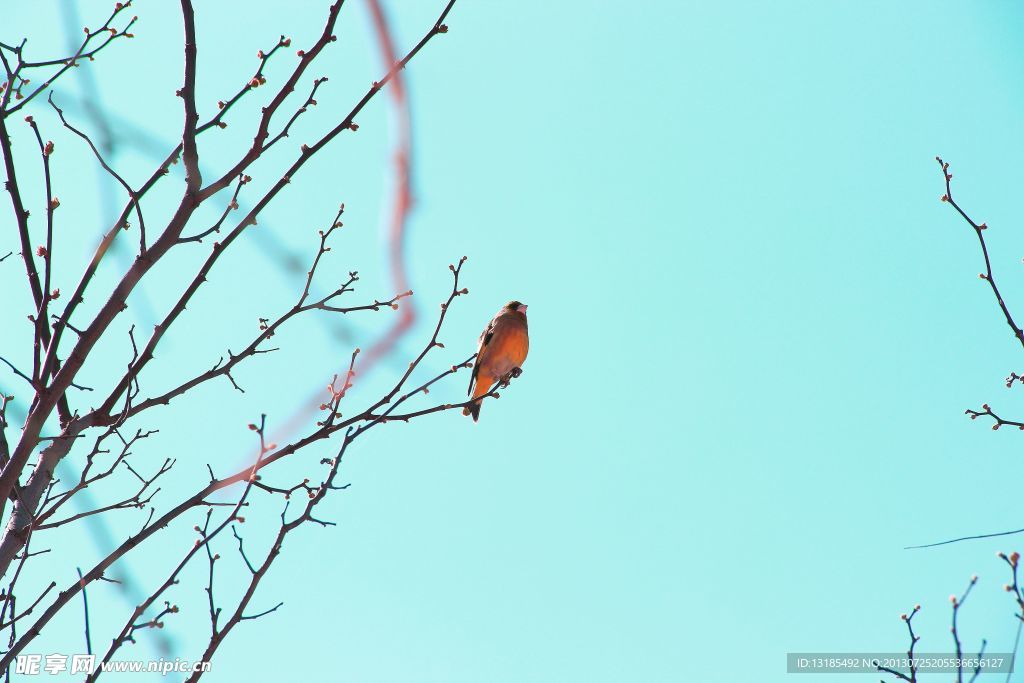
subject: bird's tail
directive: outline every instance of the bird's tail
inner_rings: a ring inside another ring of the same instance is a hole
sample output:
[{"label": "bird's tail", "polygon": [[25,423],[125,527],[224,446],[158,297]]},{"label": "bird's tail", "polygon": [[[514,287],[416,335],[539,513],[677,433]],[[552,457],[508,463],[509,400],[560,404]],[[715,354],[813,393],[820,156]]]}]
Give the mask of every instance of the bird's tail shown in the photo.
[{"label": "bird's tail", "polygon": [[485,383],[486,378],[482,376],[477,378],[477,382],[474,388],[473,394],[473,398],[477,399],[463,410],[463,415],[472,415],[474,422],[478,422],[482,400],[479,398],[489,392],[490,386],[494,382]]},{"label": "bird's tail", "polygon": [[480,407],[480,402],[476,402],[467,407],[463,409],[463,415],[467,416],[472,415],[474,422],[477,422],[479,419]]}]

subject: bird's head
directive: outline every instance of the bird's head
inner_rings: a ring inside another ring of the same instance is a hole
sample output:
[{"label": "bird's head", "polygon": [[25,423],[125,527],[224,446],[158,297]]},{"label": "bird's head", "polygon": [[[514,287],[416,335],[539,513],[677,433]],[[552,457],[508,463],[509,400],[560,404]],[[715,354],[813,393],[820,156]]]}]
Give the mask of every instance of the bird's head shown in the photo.
[{"label": "bird's head", "polygon": [[513,300],[506,304],[504,308],[505,310],[509,311],[522,313],[525,317],[527,310],[527,305],[522,303],[518,301]]}]

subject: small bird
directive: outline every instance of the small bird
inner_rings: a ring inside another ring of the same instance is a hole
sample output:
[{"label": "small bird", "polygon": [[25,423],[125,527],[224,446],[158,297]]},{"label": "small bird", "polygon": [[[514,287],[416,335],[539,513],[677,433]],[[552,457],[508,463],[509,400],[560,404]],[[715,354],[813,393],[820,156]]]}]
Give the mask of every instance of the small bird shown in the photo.
[{"label": "small bird", "polygon": [[528,354],[529,342],[526,311],[528,306],[518,301],[510,301],[497,313],[480,336],[478,352],[470,380],[468,393],[476,400],[462,411],[464,415],[472,415],[475,423],[478,419],[482,401],[480,397],[486,395],[495,383],[510,376],[518,377],[521,372],[521,367]]}]

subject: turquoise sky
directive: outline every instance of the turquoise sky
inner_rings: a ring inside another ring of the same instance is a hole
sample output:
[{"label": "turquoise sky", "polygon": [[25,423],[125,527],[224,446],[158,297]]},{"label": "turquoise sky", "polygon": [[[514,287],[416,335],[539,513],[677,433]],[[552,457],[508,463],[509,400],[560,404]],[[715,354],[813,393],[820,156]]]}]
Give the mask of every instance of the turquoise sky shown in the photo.
[{"label": "turquoise sky", "polygon": [[[482,325],[510,297],[529,303],[533,347],[522,378],[484,409],[477,425],[451,412],[369,433],[347,455],[342,477],[352,488],[331,496],[319,510],[338,527],[305,529],[291,537],[253,606],[283,608],[234,632],[215,659],[210,680],[339,680],[357,682],[784,681],[787,651],[897,651],[907,647],[900,615],[919,602],[923,651],[949,651],[949,600],[976,572],[980,583],[960,617],[968,649],[1010,650],[1016,629],[998,551],[1024,547],[1021,537],[907,552],[906,545],[1020,527],[1018,479],[1024,435],[969,421],[962,411],[984,404],[1019,419],[1024,402],[1002,379],[1024,364],[985,284],[975,236],[939,198],[943,191],[936,153],[951,161],[957,198],[988,230],[996,270],[1011,306],[1024,314],[1021,184],[1024,11],[1012,2],[458,2],[448,19],[451,31],[430,44],[408,69],[414,115],[416,204],[407,250],[421,323],[393,358],[361,381],[348,401],[368,402],[399,375],[429,335],[449,285],[447,265],[465,254],[468,297],[458,300],[426,377],[471,354]],[[258,321],[290,307],[301,284],[278,264],[292,255],[307,263],[339,201],[347,203],[346,224],[323,271],[325,288],[355,268],[364,275],[353,301],[391,295],[383,240],[394,129],[383,97],[291,183],[235,254],[218,265],[202,303],[190,307],[141,387],[147,395],[249,343]],[[348,357],[394,318],[385,312],[346,319],[341,338],[327,319],[301,321],[274,339],[284,350],[246,362],[236,376],[245,395],[218,381],[134,426],[162,430],[136,452],[141,467],[179,459],[156,503],[159,511],[215,472],[234,472],[254,445],[245,425],[264,411],[272,425],[283,423]],[[180,129],[180,22],[175,3],[139,2],[136,40],[115,45],[91,66],[96,85],[69,77],[55,95],[77,123],[89,126],[77,98],[92,87],[126,139],[116,159],[132,183],[146,176]],[[283,33],[303,47],[320,31],[327,3],[302,0],[284,10],[279,3],[198,3],[201,118],[251,75],[256,57]],[[282,152],[251,173],[268,183],[300,145],[333,126],[382,72],[364,2],[348,0],[333,45],[310,75],[331,79]],[[57,145],[59,287],[70,292],[108,217],[88,149],[63,132],[45,105],[30,110]],[[209,247],[197,244],[155,271],[81,381],[103,387],[123,366],[129,321],[145,331],[177,296]],[[197,562],[170,597],[184,608],[164,629],[177,657],[196,657],[208,635],[203,562]],[[35,57],[65,49],[58,1],[5,6],[0,40],[28,35]],[[14,258],[0,264],[2,351],[24,362],[29,332],[23,274]],[[155,585],[191,542],[198,511],[126,563],[143,588]],[[31,580],[67,582],[101,555],[89,535],[52,535],[63,557],[40,556]],[[213,175],[244,149],[256,98],[202,140],[203,166]],[[387,1],[403,52],[431,26],[443,2]],[[130,608],[115,587],[91,589],[95,635],[120,627]],[[246,575],[229,536],[220,540],[219,589],[228,605]],[[44,654],[76,642],[82,629],[76,604],[36,641]],[[262,495],[244,530],[255,552],[264,548],[281,503]],[[127,262],[134,233],[105,267],[82,312],[94,311]],[[320,447],[266,472],[279,484],[319,473]],[[25,178],[39,171],[26,126],[16,121]],[[172,183],[146,207],[154,226],[180,190]],[[117,539],[139,528],[145,512],[119,516],[109,531]],[[436,400],[462,400],[465,377],[431,391]],[[268,88],[281,83],[295,55],[290,51],[268,71]],[[80,21],[94,25],[107,4],[79,3]],[[0,255],[17,246],[5,211]],[[160,656],[145,634],[131,656]],[[21,389],[1,373],[3,389]]]}]

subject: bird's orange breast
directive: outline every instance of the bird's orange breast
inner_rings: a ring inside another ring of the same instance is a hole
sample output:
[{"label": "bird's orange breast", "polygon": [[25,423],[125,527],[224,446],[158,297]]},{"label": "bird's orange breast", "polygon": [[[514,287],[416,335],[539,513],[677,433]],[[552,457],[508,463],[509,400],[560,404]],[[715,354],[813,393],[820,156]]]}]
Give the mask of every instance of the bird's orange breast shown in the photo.
[{"label": "bird's orange breast", "polygon": [[518,321],[506,320],[500,320],[495,326],[491,339],[483,351],[479,360],[478,388],[482,385],[489,386],[513,369],[521,366],[525,360],[529,349],[529,340],[526,325]]},{"label": "bird's orange breast", "polygon": [[527,329],[513,328],[500,335],[495,335],[489,347],[488,357],[497,360],[504,360],[512,363],[514,367],[519,367],[527,357],[529,345]]}]

